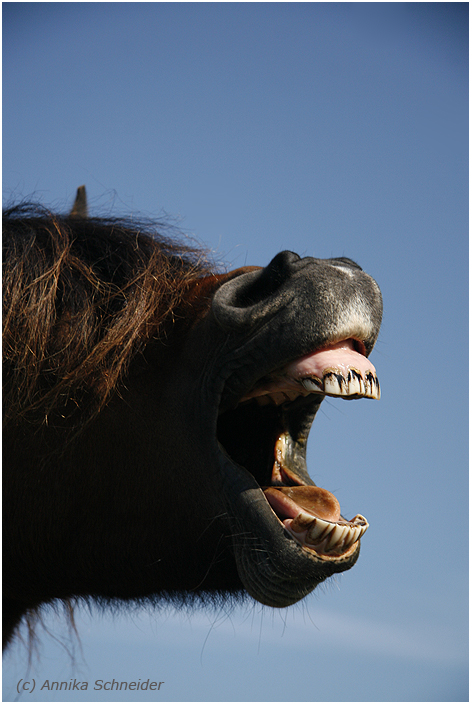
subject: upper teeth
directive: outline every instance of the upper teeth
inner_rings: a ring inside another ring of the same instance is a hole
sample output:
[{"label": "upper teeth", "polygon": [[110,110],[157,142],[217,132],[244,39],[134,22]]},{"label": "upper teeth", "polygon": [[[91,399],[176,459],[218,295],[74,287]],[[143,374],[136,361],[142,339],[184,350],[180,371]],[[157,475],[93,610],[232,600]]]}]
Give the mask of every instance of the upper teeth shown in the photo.
[{"label": "upper teeth", "polygon": [[282,377],[270,381],[254,390],[242,399],[244,400],[255,397],[260,406],[271,402],[278,405],[288,401],[292,401],[298,397],[313,393],[323,394],[334,397],[355,398],[363,397],[376,399],[380,399],[380,386],[377,376],[368,369],[363,376],[361,371],[355,368],[349,368],[346,376],[339,370],[329,368],[323,371],[323,377],[311,376],[296,380]]},{"label": "upper teeth", "polygon": [[315,377],[301,379],[301,383],[308,392],[315,392],[322,393],[332,396],[355,397],[364,397],[380,399],[380,389],[378,378],[369,369],[365,374],[365,378],[360,370],[353,368],[349,368],[347,376],[343,375],[339,370],[333,369],[328,369],[324,370],[322,379]]}]

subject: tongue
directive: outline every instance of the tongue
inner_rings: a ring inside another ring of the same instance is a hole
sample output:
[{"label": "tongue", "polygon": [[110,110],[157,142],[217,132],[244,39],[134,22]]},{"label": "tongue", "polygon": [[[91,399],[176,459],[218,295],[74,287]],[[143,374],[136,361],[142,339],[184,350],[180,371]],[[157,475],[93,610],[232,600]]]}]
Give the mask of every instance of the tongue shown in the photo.
[{"label": "tongue", "polygon": [[322,488],[314,486],[295,486],[293,487],[270,487],[265,490],[265,494],[269,503],[276,512],[288,518],[295,518],[302,509],[316,517],[332,522],[337,522],[340,518],[340,506],[338,501],[334,495],[328,491]]},{"label": "tongue", "polygon": [[302,357],[293,362],[285,369],[285,373],[294,378],[302,378],[312,376],[322,378],[325,370],[330,369],[334,369],[342,374],[346,376],[350,368],[355,368],[361,371],[365,376],[365,372],[370,371],[376,376],[375,368],[365,356],[357,352],[354,347],[354,341],[352,339],[343,341]]}]

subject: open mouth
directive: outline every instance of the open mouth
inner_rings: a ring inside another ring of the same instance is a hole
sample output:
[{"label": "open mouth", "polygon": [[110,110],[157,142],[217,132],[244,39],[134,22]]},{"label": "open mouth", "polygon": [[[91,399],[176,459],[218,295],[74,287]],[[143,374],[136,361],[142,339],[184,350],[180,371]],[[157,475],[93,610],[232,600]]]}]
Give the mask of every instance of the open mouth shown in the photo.
[{"label": "open mouth", "polygon": [[218,440],[232,460],[250,472],[264,493],[264,497],[288,536],[318,561],[329,562],[344,561],[357,552],[359,540],[368,528],[368,521],[360,513],[349,521],[342,517],[338,500],[332,493],[315,485],[308,474],[306,466],[306,448],[309,432],[315,415],[325,395],[348,399],[369,398],[380,399],[380,389],[375,369],[365,356],[362,343],[350,339],[341,341],[299,358],[259,380],[241,399],[237,407],[220,414],[218,422]]}]

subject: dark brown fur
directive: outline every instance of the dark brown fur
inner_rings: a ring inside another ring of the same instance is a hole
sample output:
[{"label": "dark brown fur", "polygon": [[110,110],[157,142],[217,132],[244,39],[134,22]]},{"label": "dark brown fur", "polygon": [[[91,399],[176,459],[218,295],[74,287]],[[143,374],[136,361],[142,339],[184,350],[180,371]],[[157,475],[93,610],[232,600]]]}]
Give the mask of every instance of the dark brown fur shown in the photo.
[{"label": "dark brown fur", "polygon": [[[116,392],[118,408],[127,409],[128,402],[121,399],[128,387],[122,381],[132,365],[139,368],[144,348],[163,350],[172,357],[172,341],[198,320],[198,311],[210,305],[204,291],[213,289],[223,275],[215,275],[202,249],[160,234],[154,225],[115,219],[84,218],[73,210],[69,216],[58,216],[39,206],[25,204],[7,210],[3,217],[3,329],[4,439],[6,515],[4,546],[5,565],[4,622],[7,643],[22,616],[26,621],[31,636],[38,619],[37,607],[58,597],[71,615],[74,592],[64,585],[75,577],[65,579],[61,549],[76,553],[71,570],[74,575],[75,559],[87,575],[88,552],[93,542],[88,535],[81,539],[71,525],[90,510],[90,529],[99,542],[103,528],[94,517],[104,516],[104,523],[120,532],[115,518],[106,519],[107,505],[112,491],[107,483],[117,484],[116,468],[122,456],[120,450],[111,451],[113,441],[107,441],[108,421],[92,424]],[[124,423],[120,438],[138,437],[142,430],[132,413],[122,417]],[[108,461],[111,467],[98,482],[96,497],[90,498],[90,474],[96,479]],[[126,587],[103,594],[101,598],[129,597]],[[38,570],[52,558],[53,563],[43,571],[41,579],[47,588],[37,588]],[[127,505],[126,473],[124,469],[122,503]],[[78,586],[78,596],[86,598],[91,589]],[[71,535],[60,549],[59,535]],[[146,492],[146,483],[135,493],[138,498]],[[108,413],[113,420],[115,404]],[[142,442],[144,456],[148,440]]]}]

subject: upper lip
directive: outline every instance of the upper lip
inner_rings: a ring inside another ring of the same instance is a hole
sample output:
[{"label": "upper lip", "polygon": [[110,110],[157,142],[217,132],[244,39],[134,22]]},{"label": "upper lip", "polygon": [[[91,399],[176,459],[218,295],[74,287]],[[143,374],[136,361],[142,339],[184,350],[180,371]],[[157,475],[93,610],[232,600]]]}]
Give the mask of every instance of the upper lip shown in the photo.
[{"label": "upper lip", "polygon": [[294,400],[299,396],[315,393],[348,398],[380,398],[380,389],[375,369],[363,353],[357,351],[358,344],[352,338],[327,345],[292,362],[262,379],[243,397],[242,401],[259,396],[263,404],[271,400],[276,404]]}]

